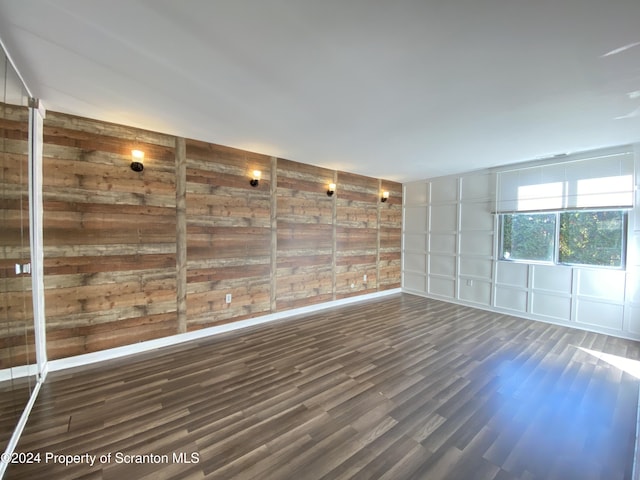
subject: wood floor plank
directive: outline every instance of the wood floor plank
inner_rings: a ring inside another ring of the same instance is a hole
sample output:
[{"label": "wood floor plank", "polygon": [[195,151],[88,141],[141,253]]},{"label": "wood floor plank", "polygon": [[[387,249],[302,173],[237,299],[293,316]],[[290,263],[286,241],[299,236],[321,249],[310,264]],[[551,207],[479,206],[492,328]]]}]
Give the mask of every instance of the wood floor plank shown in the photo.
[{"label": "wood floor plank", "polygon": [[[49,374],[16,451],[61,455],[105,455],[95,463],[9,465],[6,479],[260,479],[334,480],[341,479],[485,479],[490,480],[565,479],[624,480],[631,478],[639,379],[591,352],[600,352],[640,361],[640,343],[489,312],[405,294],[397,295],[270,323],[100,364]],[[129,461],[116,461],[116,455],[128,455]]]}]

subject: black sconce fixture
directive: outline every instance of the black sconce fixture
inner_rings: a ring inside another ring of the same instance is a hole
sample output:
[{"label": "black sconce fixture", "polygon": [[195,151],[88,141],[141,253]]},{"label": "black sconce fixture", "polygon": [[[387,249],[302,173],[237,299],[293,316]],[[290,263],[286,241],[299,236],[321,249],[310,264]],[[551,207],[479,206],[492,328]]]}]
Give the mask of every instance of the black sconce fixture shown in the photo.
[{"label": "black sconce fixture", "polygon": [[250,185],[253,187],[257,187],[259,185],[259,181],[261,177],[261,171],[257,170],[254,170],[253,173],[253,177],[250,181]]},{"label": "black sconce fixture", "polygon": [[389,196],[389,192],[387,191],[383,191],[382,194],[381,198],[381,202],[384,203],[388,200]]},{"label": "black sconce fixture", "polygon": [[132,161],[130,165],[131,169],[136,172],[142,172],[144,168],[143,161],[144,163],[144,155],[145,155],[143,151],[135,149],[131,151]]},{"label": "black sconce fixture", "polygon": [[330,198],[335,193],[336,185],[335,183],[330,183],[328,187],[327,194]]}]

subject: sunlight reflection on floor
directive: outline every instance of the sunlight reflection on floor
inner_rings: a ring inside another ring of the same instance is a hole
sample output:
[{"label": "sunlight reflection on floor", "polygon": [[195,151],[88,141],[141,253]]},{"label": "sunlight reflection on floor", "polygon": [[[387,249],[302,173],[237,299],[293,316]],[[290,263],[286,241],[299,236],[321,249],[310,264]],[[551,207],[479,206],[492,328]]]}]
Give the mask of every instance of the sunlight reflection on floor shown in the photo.
[{"label": "sunlight reflection on floor", "polygon": [[580,350],[596,357],[623,371],[628,373],[636,378],[640,379],[640,361],[634,360],[619,356],[596,351],[581,347],[576,347]]}]

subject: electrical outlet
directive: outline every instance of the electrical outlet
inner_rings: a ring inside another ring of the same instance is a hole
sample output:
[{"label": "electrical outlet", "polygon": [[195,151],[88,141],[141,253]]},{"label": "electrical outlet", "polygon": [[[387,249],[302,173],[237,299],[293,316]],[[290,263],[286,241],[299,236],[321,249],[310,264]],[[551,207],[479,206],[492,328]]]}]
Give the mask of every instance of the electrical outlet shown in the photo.
[{"label": "electrical outlet", "polygon": [[365,273],[363,276],[363,281],[366,282],[367,282],[367,276]]},{"label": "electrical outlet", "polygon": [[355,288],[355,283],[351,283],[351,288]]},{"label": "electrical outlet", "polygon": [[225,298],[225,302],[228,304],[231,303],[232,299],[232,294],[228,293],[230,294],[226,294]]},{"label": "electrical outlet", "polygon": [[471,279],[467,279],[466,284],[468,286],[473,286],[473,280]]}]

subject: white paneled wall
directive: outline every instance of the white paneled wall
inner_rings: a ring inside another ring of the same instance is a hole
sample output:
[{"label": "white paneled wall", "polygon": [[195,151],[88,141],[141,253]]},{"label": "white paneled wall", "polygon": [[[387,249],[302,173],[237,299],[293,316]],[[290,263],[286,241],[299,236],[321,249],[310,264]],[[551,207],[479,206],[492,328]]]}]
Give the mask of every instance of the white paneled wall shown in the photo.
[{"label": "white paneled wall", "polygon": [[[469,303],[485,306],[491,306],[495,235],[494,216],[491,212],[494,204],[494,175],[487,172],[462,177],[442,177],[436,180],[406,184],[404,195],[405,204],[403,286],[407,291],[447,299],[461,299]],[[426,268],[422,269],[426,257]]]},{"label": "white paneled wall", "polygon": [[430,183],[430,196],[428,205],[429,213],[428,234],[430,241],[428,256],[428,270],[427,275],[428,293],[437,296],[442,296],[447,298],[455,297],[457,273],[456,262],[457,237],[458,181],[453,177],[444,177],[441,181]]},{"label": "white paneled wall", "polygon": [[488,173],[468,174],[458,179],[460,194],[458,201],[458,283],[458,298],[463,301],[484,306],[490,306],[492,297],[492,280],[495,234],[493,209],[494,205],[494,175]]},{"label": "white paneled wall", "polygon": [[629,230],[627,252],[627,264],[625,280],[625,301],[624,308],[623,331],[632,333],[635,337],[640,339],[640,144],[635,144],[635,207],[629,216]]},{"label": "white paneled wall", "polygon": [[403,230],[403,268],[402,279],[404,287],[410,291],[423,294],[427,292],[427,254],[429,247],[429,237],[427,228],[428,216],[429,184],[425,182],[420,182],[404,186]]},{"label": "white paneled wall", "polygon": [[[626,271],[601,268],[589,268],[498,261],[498,223],[495,213],[495,173],[483,171],[404,184],[403,265],[403,289],[408,292],[516,315],[640,340],[640,206],[640,192],[636,191],[636,206],[629,216]],[[638,172],[638,155],[636,151],[636,172]]]}]

